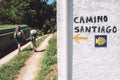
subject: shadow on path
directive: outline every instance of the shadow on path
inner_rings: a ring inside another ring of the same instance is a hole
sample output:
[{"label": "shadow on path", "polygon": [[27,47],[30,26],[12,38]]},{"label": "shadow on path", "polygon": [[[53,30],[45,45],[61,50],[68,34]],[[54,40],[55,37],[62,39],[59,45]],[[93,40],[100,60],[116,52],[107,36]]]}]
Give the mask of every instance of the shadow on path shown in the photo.
[{"label": "shadow on path", "polygon": [[47,49],[44,49],[39,51],[37,50],[34,52],[43,52]]},{"label": "shadow on path", "polygon": [[[32,51],[32,48],[27,48],[29,49],[25,49],[22,51]],[[47,49],[42,49],[44,50],[37,50],[34,52],[43,52]]]}]

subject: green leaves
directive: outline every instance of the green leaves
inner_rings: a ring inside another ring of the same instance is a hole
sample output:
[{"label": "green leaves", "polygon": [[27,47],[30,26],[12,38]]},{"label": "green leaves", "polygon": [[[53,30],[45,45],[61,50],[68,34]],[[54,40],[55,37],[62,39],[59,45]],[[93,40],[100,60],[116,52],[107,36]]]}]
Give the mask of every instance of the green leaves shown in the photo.
[{"label": "green leaves", "polygon": [[30,26],[31,27],[35,27],[41,30],[42,31],[44,32],[41,32],[45,34],[48,33],[55,32],[56,30],[56,3],[55,3],[51,5],[47,5],[47,3],[41,0],[2,0],[0,3],[0,25],[3,24],[26,24]]},{"label": "green leaves", "polygon": [[24,18],[23,17],[24,13],[24,9],[29,5],[29,1],[31,0],[2,0],[0,3],[0,24],[13,24],[24,23]]}]

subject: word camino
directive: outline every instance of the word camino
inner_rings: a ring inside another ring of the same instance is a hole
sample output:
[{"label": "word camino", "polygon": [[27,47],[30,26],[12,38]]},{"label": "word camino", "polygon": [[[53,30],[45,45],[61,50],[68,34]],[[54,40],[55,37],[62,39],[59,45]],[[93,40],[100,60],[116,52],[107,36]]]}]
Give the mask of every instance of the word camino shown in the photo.
[{"label": "word camino", "polygon": [[107,22],[108,21],[108,17],[105,15],[103,16],[90,16],[82,17],[84,16],[79,17],[75,17],[74,19],[74,23],[94,23]]}]

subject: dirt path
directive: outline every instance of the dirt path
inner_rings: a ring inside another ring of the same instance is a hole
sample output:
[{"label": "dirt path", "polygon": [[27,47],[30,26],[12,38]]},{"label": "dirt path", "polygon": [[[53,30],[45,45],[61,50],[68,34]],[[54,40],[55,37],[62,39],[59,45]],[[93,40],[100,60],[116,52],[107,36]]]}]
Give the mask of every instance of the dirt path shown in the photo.
[{"label": "dirt path", "polygon": [[52,35],[49,36],[49,37],[45,39],[43,43],[37,48],[37,52],[34,52],[29,59],[25,62],[25,66],[20,70],[18,75],[17,76],[14,80],[35,80],[35,78],[36,78],[38,73],[37,73],[41,66],[40,63],[41,58],[42,60],[43,53],[44,53],[46,48],[48,44],[48,42]]}]

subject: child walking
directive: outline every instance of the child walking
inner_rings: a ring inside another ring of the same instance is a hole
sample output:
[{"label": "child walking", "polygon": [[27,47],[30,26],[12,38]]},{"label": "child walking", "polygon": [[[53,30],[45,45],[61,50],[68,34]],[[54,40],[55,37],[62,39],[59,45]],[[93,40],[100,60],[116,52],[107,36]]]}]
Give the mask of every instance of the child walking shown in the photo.
[{"label": "child walking", "polygon": [[31,42],[31,46],[33,51],[35,52],[36,50],[36,37],[37,31],[35,29],[31,29],[30,32],[30,37],[26,40],[30,40]]}]

